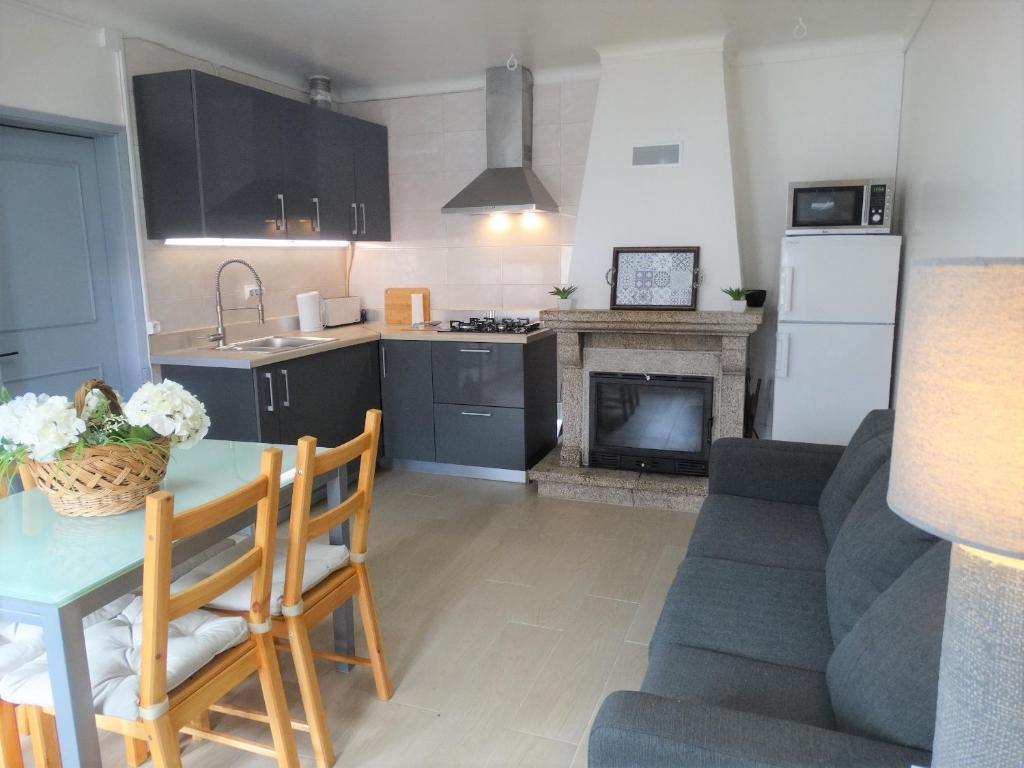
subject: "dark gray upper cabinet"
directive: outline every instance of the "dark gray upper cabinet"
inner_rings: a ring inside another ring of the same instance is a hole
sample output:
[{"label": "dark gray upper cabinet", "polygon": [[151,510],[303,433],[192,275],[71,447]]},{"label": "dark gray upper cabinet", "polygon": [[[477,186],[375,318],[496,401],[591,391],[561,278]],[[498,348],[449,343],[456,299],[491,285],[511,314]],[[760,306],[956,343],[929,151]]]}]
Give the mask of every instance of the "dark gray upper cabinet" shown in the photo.
[{"label": "dark gray upper cabinet", "polygon": [[355,149],[350,136],[347,122],[350,118],[321,109],[311,111],[316,156],[318,160],[315,166],[317,185],[316,207],[319,213],[320,236],[326,239],[355,240],[358,235],[358,207],[356,202]]},{"label": "dark gray upper cabinet", "polygon": [[[190,77],[194,96],[193,119],[195,124],[201,216],[198,229],[189,226],[186,234],[167,233],[159,236],[286,237],[287,224],[282,205],[285,192],[285,144],[282,139],[286,116],[277,97],[256,89],[242,87],[225,80],[197,72]],[[165,151],[159,151],[155,161],[148,149],[152,143],[148,120],[140,124],[140,145],[148,148],[141,153],[147,216],[150,210],[148,202],[151,189],[146,186],[147,175],[161,179],[167,163],[177,166],[177,158]]]},{"label": "dark gray upper cabinet", "polygon": [[133,79],[148,238],[155,239],[174,237],[227,237],[311,239],[389,240],[387,129],[193,70],[141,75]]},{"label": "dark gray upper cabinet", "polygon": [[353,237],[358,240],[377,241],[387,241],[391,240],[390,218],[388,151],[388,135],[386,127],[354,118],[348,118],[352,138],[351,144],[354,148],[356,194],[359,217],[358,234]]}]

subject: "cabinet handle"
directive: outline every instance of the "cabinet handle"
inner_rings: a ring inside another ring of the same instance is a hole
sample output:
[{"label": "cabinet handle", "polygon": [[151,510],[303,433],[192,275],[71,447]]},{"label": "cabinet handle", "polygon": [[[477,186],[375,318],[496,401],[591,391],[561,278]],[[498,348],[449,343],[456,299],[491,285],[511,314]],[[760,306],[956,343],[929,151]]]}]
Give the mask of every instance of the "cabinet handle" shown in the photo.
[{"label": "cabinet handle", "polygon": [[351,234],[355,235],[359,234],[358,227],[359,218],[358,213],[357,203],[353,202],[351,204],[351,209],[353,221],[353,226]]},{"label": "cabinet handle", "polygon": [[381,351],[382,361],[382,378],[387,378],[387,369],[386,352],[386,348],[382,347]]},{"label": "cabinet handle", "polygon": [[314,207],[315,218],[313,223],[312,230],[319,233],[321,230],[320,207],[320,202],[318,197],[313,197],[312,200]]},{"label": "cabinet handle", "polygon": [[777,333],[776,353],[775,374],[777,378],[784,378],[788,377],[789,367],[790,333]]},{"label": "cabinet handle", "polygon": [[8,352],[0,353],[0,358],[5,358],[17,356],[20,353],[17,351],[12,351]]},{"label": "cabinet handle", "polygon": [[268,382],[269,402],[266,408],[267,412],[274,412],[274,391],[273,378],[271,373],[268,372],[264,374]]},{"label": "cabinet handle", "polygon": [[360,208],[362,216],[362,227],[361,234],[366,234],[367,230],[366,207],[364,203],[360,203]]},{"label": "cabinet handle", "polygon": [[781,272],[780,279],[779,312],[789,312],[792,308],[792,295],[794,271],[794,267],[783,267]]},{"label": "cabinet handle", "polygon": [[281,231],[285,230],[286,224],[285,199],[284,194],[278,193],[276,197],[279,209],[279,217],[275,223],[275,227],[276,231]]},{"label": "cabinet handle", "polygon": [[463,348],[458,351],[465,353],[474,353],[487,354],[491,353],[492,349],[469,349]]},{"label": "cabinet handle", "polygon": [[288,371],[282,368],[280,372],[283,378],[285,390],[281,405],[284,407],[290,407],[290,388],[288,375]]},{"label": "cabinet handle", "polygon": [[487,417],[491,417],[492,415],[491,413],[477,412],[468,412],[464,411],[460,414],[464,416]]}]

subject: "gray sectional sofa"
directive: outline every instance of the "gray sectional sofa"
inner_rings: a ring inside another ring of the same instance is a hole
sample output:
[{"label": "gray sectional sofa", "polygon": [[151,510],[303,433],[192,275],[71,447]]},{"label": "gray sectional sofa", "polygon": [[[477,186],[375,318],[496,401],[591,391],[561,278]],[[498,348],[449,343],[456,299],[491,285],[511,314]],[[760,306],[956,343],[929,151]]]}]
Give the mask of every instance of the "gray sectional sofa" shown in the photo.
[{"label": "gray sectional sofa", "polygon": [[893,422],[892,411],[872,411],[846,447],[733,439],[717,440],[712,449],[709,492],[650,645],[648,670],[640,692],[616,691],[605,700],[590,732],[590,768],[749,768],[793,766],[904,768],[929,765],[948,572],[949,545],[899,519],[886,505]]}]

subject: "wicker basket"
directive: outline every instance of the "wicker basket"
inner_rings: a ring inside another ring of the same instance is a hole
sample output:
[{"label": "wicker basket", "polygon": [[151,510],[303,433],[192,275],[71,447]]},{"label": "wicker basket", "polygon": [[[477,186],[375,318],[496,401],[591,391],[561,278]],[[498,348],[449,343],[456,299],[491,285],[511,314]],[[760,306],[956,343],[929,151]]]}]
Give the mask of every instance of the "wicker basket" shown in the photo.
[{"label": "wicker basket", "polygon": [[[48,498],[54,509],[67,516],[93,517],[115,515],[143,507],[147,495],[157,490],[166,473],[170,451],[170,439],[160,438],[147,445],[124,446],[111,444],[81,449],[68,449],[54,462],[25,461],[25,465],[35,480],[37,486]],[[88,395],[94,389],[100,391],[109,401],[112,414],[121,415],[121,408],[113,389],[100,379],[90,379],[78,388],[74,400],[76,410],[81,416]]]}]

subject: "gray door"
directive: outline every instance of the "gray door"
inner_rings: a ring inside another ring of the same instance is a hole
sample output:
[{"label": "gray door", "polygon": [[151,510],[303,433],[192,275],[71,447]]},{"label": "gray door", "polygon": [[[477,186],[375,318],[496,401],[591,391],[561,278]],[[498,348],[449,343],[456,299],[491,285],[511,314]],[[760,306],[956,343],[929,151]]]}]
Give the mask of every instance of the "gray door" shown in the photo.
[{"label": "gray door", "polygon": [[87,138],[0,126],[0,356],[0,381],[15,395],[30,391],[70,395],[84,379],[99,376],[120,390],[124,384],[120,365],[94,140]]}]

